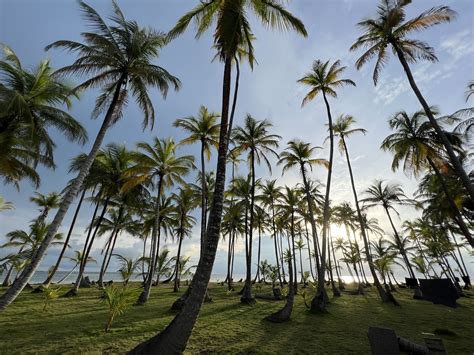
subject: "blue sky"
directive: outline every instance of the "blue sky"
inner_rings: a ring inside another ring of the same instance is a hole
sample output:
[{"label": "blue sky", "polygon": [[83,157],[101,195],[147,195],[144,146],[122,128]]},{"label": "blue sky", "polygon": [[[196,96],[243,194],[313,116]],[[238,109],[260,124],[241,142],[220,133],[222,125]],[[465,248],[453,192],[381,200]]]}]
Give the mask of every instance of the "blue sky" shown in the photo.
[{"label": "blue sky", "polygon": [[[406,80],[400,64],[393,57],[382,73],[378,86],[374,87],[371,77],[373,62],[358,72],[353,66],[360,53],[348,52],[349,48],[359,34],[355,23],[375,12],[378,0],[296,0],[288,3],[288,8],[305,23],[309,35],[306,39],[291,33],[269,31],[251,17],[251,25],[256,36],[255,51],[258,64],[252,72],[247,66],[242,69],[236,124],[242,123],[246,112],[259,119],[269,119],[274,125],[273,132],[282,136],[280,151],[290,139],[297,138],[322,146],[326,133],[326,113],[320,98],[300,108],[306,89],[295,82],[310,69],[313,60],[340,60],[347,68],[344,76],[356,82],[357,88],[349,87],[339,90],[339,97],[330,101],[334,115],[351,114],[357,119],[359,126],[368,130],[368,134],[351,138],[349,145],[358,190],[363,190],[376,178],[402,183],[408,196],[416,189],[416,181],[399,172],[391,172],[391,155],[378,150],[381,142],[389,133],[388,118],[399,110],[417,111],[420,107]],[[163,49],[157,63],[180,78],[183,84],[180,92],[170,92],[165,101],[156,92],[152,93],[157,116],[154,131],[141,130],[141,115],[131,101],[122,118],[108,133],[105,143],[119,142],[132,149],[137,141],[149,141],[152,136],[183,138],[183,133],[171,126],[174,119],[195,114],[202,103],[211,110],[220,111],[222,64],[213,60],[211,31],[197,41],[194,37],[192,28]],[[465,105],[464,92],[467,82],[473,79],[474,37],[474,3],[470,0],[417,0],[407,9],[409,18],[430,7],[443,4],[451,6],[458,14],[456,21],[431,28],[414,36],[430,43],[435,49],[440,61],[436,63],[422,62],[412,66],[415,78],[430,104],[438,106],[442,113],[450,113]],[[58,39],[80,40],[80,32],[88,30],[80,15],[77,3],[72,0],[0,0],[0,41],[12,47],[26,67],[33,67],[42,59],[49,58],[55,68],[70,64],[74,57],[58,50],[45,53],[43,47]],[[73,106],[72,113],[88,130],[91,140],[83,147],[70,143],[53,133],[57,146],[55,157],[58,166],[55,171],[40,169],[42,184],[38,191],[45,193],[61,190],[72,176],[67,174],[69,159],[88,150],[101,122],[89,119],[97,92],[87,91]],[[182,14],[191,9],[198,1],[168,0],[117,0],[127,18],[163,31],[168,31]],[[4,240],[4,234],[13,229],[24,228],[39,213],[28,200],[35,190],[28,182],[22,182],[20,192],[10,186],[0,186],[0,194],[15,204],[17,210],[0,214],[0,243]],[[352,202],[346,162],[336,153],[334,180],[331,197],[335,203],[347,200]],[[81,214],[75,231],[71,250],[80,248],[84,239],[83,231],[93,209],[86,205]],[[117,252],[131,256],[139,256],[141,249],[141,241],[122,234]],[[280,168],[274,167],[271,178],[278,178],[280,184],[295,185],[300,179],[297,171],[290,171],[282,177]],[[195,257],[198,253],[199,233],[197,228],[191,239],[185,241],[184,254]],[[226,243],[220,244],[214,272],[225,272]],[[88,1],[104,16],[110,14],[110,1]],[[262,257],[273,263],[272,241],[264,237]],[[395,219],[398,226],[404,219],[418,217],[419,212],[400,207],[400,219]],[[382,227],[389,232],[387,219],[381,210],[373,209],[369,216],[378,218]],[[235,271],[240,274],[244,269],[243,245],[239,245]],[[58,251],[51,248],[41,268],[46,269],[56,257]],[[316,168],[311,177],[325,181],[325,171]],[[198,146],[181,149],[182,154],[198,154]],[[257,172],[260,177],[270,178],[270,174],[262,165]],[[104,240],[100,240],[92,251],[98,255]],[[74,204],[64,222],[66,230],[74,209]],[[175,246],[168,240],[166,246],[174,252]],[[245,175],[248,169],[243,164],[239,171]],[[319,153],[322,158],[328,156],[326,149]],[[216,166],[213,159],[208,167]],[[65,262],[63,270],[70,266]]]}]

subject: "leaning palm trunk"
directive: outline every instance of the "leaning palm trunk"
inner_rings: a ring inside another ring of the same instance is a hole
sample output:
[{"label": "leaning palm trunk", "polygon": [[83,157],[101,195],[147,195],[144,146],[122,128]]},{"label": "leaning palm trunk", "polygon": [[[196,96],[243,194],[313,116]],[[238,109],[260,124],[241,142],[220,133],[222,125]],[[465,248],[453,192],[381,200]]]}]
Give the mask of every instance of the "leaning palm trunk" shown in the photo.
[{"label": "leaning palm trunk", "polygon": [[80,190],[101,145],[108,129],[116,117],[122,85],[125,83],[125,75],[122,75],[118,82],[112,99],[101,127],[97,135],[94,143],[90,152],[73,184],[64,197],[43,241],[32,257],[31,262],[23,270],[19,276],[5,294],[0,297],[0,311],[5,309],[8,305],[12,303],[30,280],[44,256],[49,246],[57,232],[67,212],[69,207]]},{"label": "leaning palm trunk", "polygon": [[116,222],[110,235],[107,245],[106,251],[105,251],[101,267],[99,275],[98,284],[99,288],[103,288],[103,279],[111,256],[112,256],[116,240],[117,237],[119,232],[118,229],[118,224],[120,220],[122,213],[122,207],[119,212],[119,217]]},{"label": "leaning palm trunk", "polygon": [[77,268],[78,264],[77,262],[72,269],[61,279],[56,283],[60,284],[70,276],[74,271]]},{"label": "leaning palm trunk", "polygon": [[405,250],[403,246],[399,235],[394,225],[390,214],[388,209],[385,207],[386,212],[395,235],[396,241],[405,263],[410,276],[410,278],[416,278],[410,262],[409,261],[408,257]]},{"label": "leaning palm trunk", "polygon": [[[91,237],[88,244],[86,243],[83,255],[84,256],[80,264],[78,275],[73,287],[73,288],[66,293],[65,296],[66,297],[76,296],[80,287],[83,277],[85,269],[93,243],[97,234],[106,212],[110,198],[108,196],[105,201],[100,215]],[[92,229],[93,224],[91,223],[90,229]]]},{"label": "leaning palm trunk", "polygon": [[439,125],[432,113],[428,104],[421,93],[415,81],[410,68],[402,51],[395,43],[392,43],[393,47],[394,48],[406,74],[410,85],[423,108],[429,120],[443,144],[456,172],[470,197],[471,201],[474,201],[474,188],[459,159],[456,155],[450,142]]},{"label": "leaning palm trunk", "polygon": [[325,94],[323,91],[323,96],[325,103],[328,117],[330,144],[330,148],[327,179],[326,186],[325,200],[323,212],[323,222],[322,241],[321,252],[320,269],[318,275],[318,281],[317,292],[311,303],[311,311],[324,311],[328,300],[327,294],[325,288],[326,257],[327,233],[329,225],[329,203],[332,173],[334,146],[334,140],[332,118],[329,104]]},{"label": "leaning palm trunk", "polygon": [[85,197],[86,189],[83,189],[81,196],[70,226],[68,233],[64,242],[63,247],[58,258],[56,263],[46,279],[43,283],[43,285],[47,288],[50,284],[55,275],[64,256],[66,249],[68,248],[70,239],[81,207],[84,197]]},{"label": "leaning palm trunk", "polygon": [[429,156],[427,159],[429,164],[435,173],[441,184],[443,190],[445,194],[451,209],[454,214],[454,219],[458,225],[462,232],[465,237],[471,246],[474,247],[474,240],[471,235],[469,229],[465,223],[463,218],[458,208],[455,203],[447,185],[445,179],[440,172],[438,168]]},{"label": "leaning palm trunk", "polygon": [[145,282],[144,289],[137,300],[136,304],[141,305],[145,304],[149,298],[153,281],[154,275],[156,268],[156,264],[157,258],[159,254],[159,246],[160,242],[159,238],[160,220],[160,203],[161,193],[163,181],[163,177],[159,176],[158,189],[156,201],[155,210],[154,226],[153,227],[151,239],[152,241],[150,266],[146,281]]},{"label": "leaning palm trunk", "polygon": [[185,303],[181,311],[165,329],[157,335],[134,348],[130,353],[135,354],[158,353],[162,354],[177,353],[182,353],[191,334],[205,296],[215,258],[219,240],[224,198],[226,167],[228,144],[227,138],[229,103],[231,80],[231,58],[226,58],[224,68],[221,125],[219,141],[216,175],[216,181],[213,199],[209,216],[209,221],[206,232],[206,243],[202,257],[199,261],[196,271],[192,281],[193,286]]},{"label": "leaning palm trunk", "polygon": [[[335,280],[334,282],[333,270],[330,246],[330,244],[328,241],[327,245],[328,251],[327,249],[328,255],[328,264],[330,280],[333,294],[334,297],[340,297],[341,295],[340,291],[336,285]],[[330,242],[332,240],[332,236],[329,230],[328,233],[328,237]]]},{"label": "leaning palm trunk", "polygon": [[[305,193],[306,201],[308,206],[309,216],[311,226],[313,242],[313,246],[315,254],[316,265],[316,274],[320,275],[319,274],[320,263],[318,253],[317,241],[318,237],[315,218],[314,217],[313,204],[313,200],[310,194],[309,189],[309,185],[307,180],[305,171],[304,166],[301,166],[301,170],[303,179],[303,183],[305,188]],[[310,271],[313,272],[313,270]]]},{"label": "leaning palm trunk", "polygon": [[175,276],[173,292],[178,292],[179,290],[179,284],[180,280],[179,280],[181,272],[180,268],[180,264],[181,250],[183,237],[181,234],[179,237],[179,242],[177,254],[176,259],[175,272]]}]

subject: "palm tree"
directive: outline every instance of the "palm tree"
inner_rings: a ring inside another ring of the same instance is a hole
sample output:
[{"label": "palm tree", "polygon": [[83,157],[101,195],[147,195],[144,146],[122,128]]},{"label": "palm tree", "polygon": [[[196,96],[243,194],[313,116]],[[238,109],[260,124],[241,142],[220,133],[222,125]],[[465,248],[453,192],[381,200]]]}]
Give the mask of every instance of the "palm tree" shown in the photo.
[{"label": "palm tree", "polygon": [[172,261],[172,258],[169,258],[169,253],[171,252],[167,249],[163,249],[159,254],[157,258],[156,269],[156,284],[159,284],[160,278],[161,276],[165,276],[172,273],[173,269],[171,265]]},{"label": "palm tree", "polygon": [[132,277],[134,273],[139,267],[141,262],[142,262],[141,258],[136,259],[128,258],[118,254],[111,254],[114,256],[118,259],[119,264],[121,265],[119,270],[118,271],[121,275],[123,282],[124,286],[127,286],[131,277]]},{"label": "palm tree", "polygon": [[52,192],[46,195],[36,192],[34,197],[30,197],[30,201],[36,204],[40,209],[40,215],[37,219],[41,221],[45,221],[47,217],[50,210],[58,208],[60,203],[60,194],[56,193],[57,192]]},{"label": "palm tree", "polygon": [[290,319],[293,308],[294,301],[295,287],[298,281],[294,278],[293,265],[292,258],[294,258],[294,254],[292,254],[290,250],[286,250],[285,255],[285,260],[288,264],[289,276],[288,293],[285,305],[282,309],[264,318],[266,320],[270,322],[277,323],[288,321]]},{"label": "palm tree", "polygon": [[383,0],[378,9],[376,18],[369,18],[358,23],[358,25],[364,32],[349,49],[356,50],[362,47],[367,50],[357,61],[355,66],[359,69],[372,58],[377,58],[373,76],[374,84],[377,84],[379,73],[388,60],[387,47],[391,46],[393,52],[398,58],[404,70],[410,85],[438,136],[444,146],[456,173],[460,178],[470,197],[474,202],[474,188],[459,159],[451,143],[436,120],[430,107],[417,85],[413,76],[409,63],[414,63],[419,60],[427,60],[434,63],[438,60],[432,47],[422,41],[407,38],[408,35],[435,25],[453,20],[456,14],[447,6],[434,7],[409,20],[406,20],[405,7],[412,1],[402,0]]},{"label": "palm tree", "polygon": [[159,253],[159,247],[160,241],[159,237],[160,223],[160,201],[164,187],[171,187],[175,182],[184,183],[183,177],[188,174],[193,165],[194,158],[189,155],[178,156],[176,153],[177,146],[172,138],[165,139],[159,139],[155,137],[152,145],[144,142],[136,144],[140,152],[135,154],[136,165],[130,168],[128,172],[131,177],[124,186],[124,191],[145,182],[150,183],[154,185],[157,193],[155,204],[154,220],[151,239],[152,244],[151,249],[151,265],[149,274],[145,283],[145,287],[137,302],[139,304],[143,304],[147,302],[149,297],[152,283],[154,277],[156,258]]},{"label": "palm tree", "polygon": [[[21,230],[15,230],[6,234],[7,242],[0,246],[0,248],[18,248],[18,252],[13,257],[12,261],[21,261],[21,263],[11,263],[10,267],[4,280],[2,286],[9,286],[10,282],[10,277],[14,267],[17,266],[17,275],[14,284],[19,276],[21,271],[25,269],[30,264],[32,259],[41,245],[50,227],[50,225],[41,220],[37,219],[32,221],[29,227],[29,231]],[[61,244],[62,234],[57,232],[54,237],[52,244],[55,245]]]},{"label": "palm tree", "polygon": [[274,242],[275,257],[280,287],[282,287],[282,276],[280,270],[279,255],[278,250],[277,237],[278,239],[275,221],[275,207],[279,200],[281,196],[281,187],[276,185],[276,179],[274,180],[266,180],[264,184],[262,184],[260,190],[261,192],[257,199],[262,202],[262,204],[271,210],[272,237]]},{"label": "palm tree", "polygon": [[366,130],[362,128],[354,128],[353,126],[357,121],[350,115],[342,115],[337,118],[333,128],[335,137],[339,138],[338,146],[341,154],[345,154],[345,156],[348,167],[354,199],[360,230],[367,253],[367,259],[374,282],[382,302],[388,302],[389,300],[384,289],[381,286],[377,275],[375,269],[370,251],[370,247],[363,216],[360,208],[359,201],[355,185],[354,177],[348,150],[346,139],[351,136],[357,133],[361,133],[365,134]]},{"label": "palm tree", "polygon": [[250,201],[249,240],[249,250],[247,262],[247,268],[244,292],[241,299],[242,303],[253,303],[253,298],[251,292],[251,264],[252,252],[253,234],[255,210],[255,194],[256,182],[255,163],[260,164],[263,159],[271,173],[271,165],[266,155],[269,152],[278,158],[278,153],[273,149],[278,147],[278,142],[281,137],[277,135],[268,132],[272,125],[267,120],[259,121],[247,114],[243,127],[236,127],[233,136],[233,141],[236,145],[236,149],[241,152],[248,151],[248,156],[247,160],[249,165],[250,170],[249,174],[251,181]]},{"label": "palm tree", "polygon": [[179,289],[180,277],[181,273],[180,264],[182,243],[185,236],[190,236],[192,228],[196,222],[196,219],[190,215],[191,211],[196,207],[196,200],[192,190],[188,187],[179,187],[178,192],[171,195],[175,205],[174,219],[178,222],[175,229],[175,234],[178,239],[178,249],[176,259],[175,274],[174,287],[173,291],[178,293]]},{"label": "palm tree", "polygon": [[68,113],[57,107],[64,103],[70,109],[72,102],[72,96],[77,96],[72,92],[72,88],[63,80],[55,76],[48,60],[44,60],[32,71],[24,69],[19,59],[13,50],[6,46],[2,46],[4,57],[0,62],[0,74],[2,78],[0,85],[0,110],[2,114],[0,118],[0,147],[3,154],[0,158],[0,176],[8,183],[18,184],[21,179],[28,178],[37,188],[40,182],[40,178],[36,171],[36,164],[40,163],[50,168],[55,166],[53,152],[56,146],[49,132],[50,128],[54,128],[71,141],[75,141],[84,144],[87,139],[87,133],[84,127]]},{"label": "palm tree", "polygon": [[335,90],[343,86],[348,85],[356,86],[351,79],[340,79],[340,75],[345,71],[346,67],[341,66],[339,59],[329,66],[330,61],[324,62],[317,60],[313,62],[312,70],[303,77],[297,81],[311,88],[302,101],[302,106],[315,98],[318,94],[322,94],[325,103],[328,119],[330,147],[328,166],[328,172],[326,185],[325,202],[323,212],[323,232],[321,254],[321,264],[318,277],[318,290],[316,295],[311,302],[312,311],[325,310],[327,302],[327,296],[324,287],[324,280],[326,264],[327,234],[329,224],[329,204],[331,183],[333,160],[334,142],[333,127],[331,111],[327,96],[337,98],[337,94]]},{"label": "palm tree", "polygon": [[[308,215],[311,224],[314,250],[317,251],[317,241],[318,237],[315,219],[314,217],[316,212],[315,210],[314,201],[311,195],[310,183],[307,177],[307,166],[312,172],[313,166],[323,166],[328,167],[328,161],[320,158],[312,158],[313,154],[316,149],[323,149],[316,146],[312,147],[310,143],[306,143],[299,140],[293,140],[288,142],[287,147],[280,155],[278,165],[283,165],[282,175],[289,169],[293,167],[299,168],[303,181],[303,189],[305,193],[308,210]],[[318,254],[316,251],[316,271],[318,271],[320,267]]]},{"label": "palm tree", "polygon": [[[473,247],[474,245],[474,240],[451,194],[447,183],[440,170],[446,165],[444,157],[443,145],[433,128],[430,122],[426,120],[426,113],[423,111],[418,111],[411,115],[403,111],[397,113],[389,120],[390,128],[396,132],[389,135],[382,143],[381,148],[385,150],[391,151],[394,155],[392,166],[392,170],[396,170],[403,160],[403,170],[408,174],[413,173],[416,178],[427,167],[432,169],[437,176],[447,198],[450,207],[455,215],[455,220],[466,238]],[[462,143],[460,138],[457,134],[449,132],[443,131],[443,132],[457,152],[463,154]],[[436,115],[437,111],[431,107],[431,112]]]},{"label": "palm tree", "polygon": [[390,212],[391,210],[398,214],[395,208],[395,205],[413,205],[413,201],[408,199],[404,193],[402,187],[398,184],[391,184],[387,183],[384,185],[384,180],[377,180],[365,191],[366,197],[362,201],[367,208],[379,205],[382,206],[386,213],[394,233],[394,236],[403,258],[406,266],[411,278],[416,278],[406,252],[403,247],[401,238],[393,222]]},{"label": "palm tree", "polygon": [[[201,142],[201,177],[206,177],[205,160],[210,160],[211,154],[211,148],[213,147],[217,148],[218,144],[219,130],[220,126],[217,122],[219,114],[214,112],[210,112],[205,106],[201,106],[197,117],[189,117],[178,119],[174,122],[174,126],[181,128],[187,132],[189,136],[182,140],[179,144],[193,144],[197,142]],[[205,245],[205,241],[207,202],[208,189],[205,178],[201,178],[201,255]]]},{"label": "palm tree", "polygon": [[93,27],[96,32],[83,34],[84,43],[65,40],[57,41],[46,48],[63,48],[73,52],[77,52],[79,57],[74,63],[59,70],[55,74],[74,74],[90,76],[87,80],[75,88],[76,92],[95,87],[101,88],[102,92],[96,102],[93,117],[105,112],[104,119],[90,152],[73,184],[64,196],[59,209],[43,242],[32,261],[12,286],[0,299],[0,310],[5,309],[18,295],[33,275],[64,218],[70,205],[79,191],[100,147],[109,127],[121,117],[122,110],[126,104],[127,91],[131,93],[144,115],[143,126],[153,125],[154,119],[154,110],[147,91],[148,87],[158,87],[165,98],[171,84],[177,91],[180,83],[178,79],[167,72],[164,68],[151,63],[158,55],[160,50],[167,42],[164,35],[149,28],[143,29],[134,21],[127,21],[118,6],[113,2],[114,14],[111,18],[113,26],[109,26],[92,7],[80,1],[80,6],[86,19]]},{"label": "palm tree", "polygon": [[[296,224],[297,213],[299,213],[299,205],[301,201],[301,197],[300,190],[286,186],[285,186],[281,195],[280,202],[277,206],[280,211],[282,211],[284,218],[289,226],[289,236],[291,236],[291,246],[289,245],[292,255],[296,256],[295,250],[295,246]],[[293,257],[293,262],[294,264],[292,269],[294,274],[293,276],[295,292],[297,292],[297,276],[296,257]]]},{"label": "palm tree", "polygon": [[206,241],[207,247],[195,274],[192,291],[183,309],[163,332],[134,348],[132,352],[138,353],[143,352],[147,349],[158,351],[162,349],[179,352],[184,350],[198,315],[211,273],[220,234],[220,228],[222,216],[229,131],[228,126],[231,79],[231,67],[237,53],[242,49],[247,53],[249,62],[253,63],[252,31],[247,17],[247,13],[253,13],[261,22],[270,27],[285,30],[293,29],[305,36],[307,35],[304,25],[278,2],[273,1],[253,0],[230,1],[216,0],[202,2],[182,17],[168,35],[173,38],[183,33],[193,20],[196,24],[198,38],[211,27],[215,24],[214,39],[217,56],[224,64],[224,68],[222,88],[222,105],[219,144],[216,173],[216,186],[208,223]]}]

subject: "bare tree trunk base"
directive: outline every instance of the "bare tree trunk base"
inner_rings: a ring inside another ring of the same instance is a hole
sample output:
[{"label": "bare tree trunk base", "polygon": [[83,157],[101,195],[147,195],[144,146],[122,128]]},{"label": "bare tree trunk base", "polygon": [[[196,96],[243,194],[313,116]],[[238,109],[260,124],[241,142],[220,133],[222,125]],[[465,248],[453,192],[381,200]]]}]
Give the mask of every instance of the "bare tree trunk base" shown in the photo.
[{"label": "bare tree trunk base", "polygon": [[413,297],[413,299],[421,300],[423,299],[423,295],[420,288],[418,287],[413,291],[415,291]]},{"label": "bare tree trunk base", "polygon": [[134,305],[137,306],[141,306],[146,304],[148,300],[148,299],[147,295],[145,291],[142,291],[139,297],[135,303]]},{"label": "bare tree trunk base", "polygon": [[44,288],[41,286],[39,286],[35,288],[30,292],[34,294],[37,293],[42,293],[44,292]]},{"label": "bare tree trunk base", "polygon": [[62,296],[64,298],[68,298],[77,296],[78,292],[79,291],[75,288],[73,288],[71,289]]},{"label": "bare tree trunk base", "polygon": [[280,323],[284,322],[289,321],[291,316],[293,306],[286,303],[284,307],[280,310],[264,318],[264,320],[269,322],[276,323]]},{"label": "bare tree trunk base", "polygon": [[341,292],[340,291],[336,286],[334,282],[332,282],[332,287],[333,297],[339,297],[341,296]]},{"label": "bare tree trunk base", "polygon": [[243,295],[240,299],[241,304],[250,305],[252,305],[256,303],[256,302],[255,298]]},{"label": "bare tree trunk base", "polygon": [[327,293],[325,289],[321,290],[318,290],[314,298],[312,299],[310,307],[310,311],[314,313],[327,313],[327,311],[326,307],[329,302],[329,297],[328,299]]}]

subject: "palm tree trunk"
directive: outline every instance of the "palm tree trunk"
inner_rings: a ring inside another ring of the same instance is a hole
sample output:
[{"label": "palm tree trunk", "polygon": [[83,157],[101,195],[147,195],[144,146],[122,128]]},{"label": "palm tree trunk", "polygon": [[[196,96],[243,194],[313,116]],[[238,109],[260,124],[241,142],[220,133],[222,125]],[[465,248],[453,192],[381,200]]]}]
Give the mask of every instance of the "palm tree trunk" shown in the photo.
[{"label": "palm tree trunk", "polygon": [[154,225],[152,231],[152,242],[153,246],[151,252],[151,256],[149,274],[145,282],[144,289],[140,295],[136,303],[138,305],[143,305],[148,301],[150,294],[152,284],[156,267],[156,261],[159,254],[159,237],[160,221],[160,203],[161,193],[163,181],[163,176],[160,175],[159,177],[157,194],[155,208],[155,212]]},{"label": "palm tree trunk", "polygon": [[444,178],[437,167],[434,163],[431,158],[427,158],[429,164],[435,173],[438,178],[440,182],[449,204],[454,214],[454,219],[460,228],[463,234],[471,246],[474,247],[474,240],[471,235],[469,229],[465,223],[461,214],[458,208],[455,203]]},{"label": "palm tree trunk", "polygon": [[77,268],[78,264],[77,262],[74,267],[60,280],[56,283],[59,284],[60,284],[70,276],[74,271]]},{"label": "palm tree trunk", "polygon": [[[332,266],[331,255],[330,244],[328,241],[327,245],[328,251],[327,249],[328,254],[328,258],[330,279],[332,289],[334,298],[335,297],[337,297],[341,296],[341,295],[340,291],[336,285],[334,280]],[[330,231],[328,231],[328,238],[330,242],[332,239],[332,237]]]},{"label": "palm tree trunk", "polygon": [[[305,227],[305,232],[306,230],[305,237],[306,237],[308,254],[310,271],[310,272],[314,282],[316,279],[314,275],[314,273],[312,263],[311,249],[310,247],[309,234],[306,221],[304,221]],[[316,252],[315,253],[316,255]]]},{"label": "palm tree trunk", "polygon": [[201,143],[201,235],[200,233],[201,238],[201,242],[200,257],[202,257],[204,247],[205,243],[206,221],[206,208],[207,210],[206,202],[207,190],[205,163],[204,140]]},{"label": "palm tree trunk", "polygon": [[0,311],[4,310],[7,306],[13,302],[30,280],[44,256],[49,246],[57,232],[67,212],[69,207],[80,190],[106,134],[108,129],[114,120],[120,95],[122,85],[126,82],[126,74],[123,74],[119,79],[113,96],[101,127],[96,137],[95,141],[89,154],[82,166],[79,173],[71,187],[66,193],[54,218],[48,229],[48,232],[41,244],[32,257],[31,261],[21,274],[5,294],[0,297]]},{"label": "palm tree trunk", "polygon": [[63,247],[57,260],[56,263],[46,279],[43,283],[43,285],[47,288],[50,284],[58,269],[67,248],[68,248],[70,239],[81,207],[84,197],[85,197],[86,189],[83,189],[81,196],[70,226],[68,233],[64,242]]},{"label": "palm tree trunk", "polygon": [[6,287],[10,286],[11,280],[11,276],[13,269],[13,265],[11,265],[8,271],[2,284],[2,287]]},{"label": "palm tree trunk", "polygon": [[282,272],[283,283],[286,283],[286,276],[284,266],[283,249],[283,237],[282,233],[279,233],[280,249],[280,258],[281,262]]},{"label": "palm tree trunk", "polygon": [[183,237],[182,234],[179,238],[178,250],[177,253],[175,271],[175,276],[173,292],[178,292],[179,290],[179,286],[180,268],[180,264],[181,250]]},{"label": "palm tree trunk", "polygon": [[274,204],[273,199],[271,203],[272,213],[272,222],[273,238],[274,244],[275,254],[278,276],[280,284],[280,288],[281,287],[283,286],[281,274],[280,270],[280,266],[278,252],[277,235],[275,223],[275,215]]},{"label": "palm tree trunk", "polygon": [[243,295],[241,298],[241,302],[246,304],[250,304],[254,302],[252,295],[251,265],[252,255],[253,238],[254,216],[255,192],[255,186],[256,182],[255,175],[255,157],[254,152],[252,149],[250,153],[251,165],[251,190],[250,213],[250,218],[248,230],[248,253],[246,269],[246,277]]},{"label": "palm tree trunk", "polygon": [[105,275],[107,272],[110,262],[111,258],[113,254],[117,239],[122,230],[119,228],[118,228],[115,233],[115,234],[111,248],[109,254],[105,267],[103,274]]},{"label": "palm tree trunk", "polygon": [[[291,232],[291,252],[293,256],[293,282],[295,294],[297,294],[298,290],[297,273],[296,261],[295,242],[294,217],[294,212],[292,212],[291,217],[291,226],[290,224]],[[289,237],[288,240],[289,242]],[[290,248],[290,244],[289,247]]]},{"label": "palm tree trunk", "polygon": [[235,112],[238,94],[240,77],[240,65],[237,56],[234,58],[236,65],[236,75],[234,87],[233,100],[232,105],[229,122],[228,130],[227,141],[230,142],[230,136],[232,132]]},{"label": "palm tree trunk", "polygon": [[404,249],[399,235],[395,227],[390,214],[388,208],[384,206],[384,208],[386,212],[393,230],[398,245],[403,258],[406,265],[411,278],[416,278],[411,265],[407,256],[405,249]]},{"label": "palm tree trunk", "polygon": [[261,248],[261,230],[259,225],[258,228],[258,244],[257,263],[257,270],[254,282],[258,280],[260,283],[260,266]]},{"label": "palm tree trunk", "polygon": [[313,200],[310,194],[308,181],[307,181],[305,169],[304,165],[302,165],[301,170],[303,181],[305,188],[306,201],[308,206],[309,216],[312,232],[313,243],[313,247],[315,252],[316,264],[316,274],[320,275],[319,274],[320,264],[318,253],[318,249],[317,244],[318,237],[316,224],[314,216],[313,205]]},{"label": "palm tree trunk", "polygon": [[372,254],[371,255],[369,244],[369,240],[367,235],[363,217],[361,211],[358,198],[351,164],[347,146],[344,137],[341,137],[343,144],[344,149],[350,177],[352,190],[358,218],[362,236],[364,242],[364,246],[367,252],[367,259],[374,284],[376,287],[382,302],[391,302],[386,292],[380,283],[374,266]]},{"label": "palm tree trunk", "polygon": [[460,178],[470,197],[471,201],[474,201],[474,188],[459,159],[456,155],[450,142],[439,125],[432,113],[428,104],[421,93],[415,81],[410,68],[407,62],[403,52],[396,43],[392,43],[393,47],[394,48],[407,76],[410,85],[423,108],[429,120],[443,144],[456,173]]},{"label": "palm tree trunk", "polygon": [[[70,291],[67,292],[65,296],[73,296],[77,295],[78,290],[83,277],[88,258],[93,244],[105,214],[106,213],[110,198],[111,197],[107,196],[105,202],[104,200],[104,205],[98,220],[93,233],[83,255],[82,263],[81,261],[80,265],[78,275],[73,287]],[[91,228],[92,230],[92,223]]]},{"label": "palm tree trunk", "polygon": [[326,256],[327,242],[327,233],[329,225],[329,213],[330,193],[333,161],[334,145],[334,136],[333,131],[332,118],[329,103],[323,90],[323,96],[326,107],[328,119],[330,144],[330,148],[327,179],[326,186],[325,200],[323,212],[323,224],[321,253],[320,268],[318,276],[318,283],[317,292],[311,303],[311,309],[313,312],[321,311],[325,311],[326,306],[328,299],[325,289]]},{"label": "palm tree trunk", "polygon": [[185,303],[182,310],[162,332],[134,348],[130,353],[134,354],[157,353],[183,353],[194,326],[204,299],[211,274],[219,241],[222,216],[225,185],[226,166],[228,146],[227,133],[228,135],[228,121],[229,103],[231,80],[231,58],[225,58],[223,85],[221,124],[217,162],[216,175],[216,183],[209,217],[209,221],[206,233],[206,244],[203,255],[199,262],[192,282],[193,286]]}]

